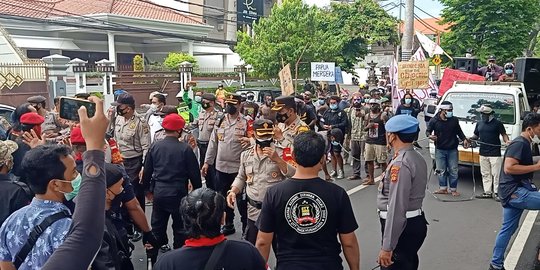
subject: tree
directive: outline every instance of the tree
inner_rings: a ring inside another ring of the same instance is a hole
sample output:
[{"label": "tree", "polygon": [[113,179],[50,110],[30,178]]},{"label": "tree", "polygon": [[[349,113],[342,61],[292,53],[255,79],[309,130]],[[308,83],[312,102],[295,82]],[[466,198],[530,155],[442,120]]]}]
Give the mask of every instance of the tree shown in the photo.
[{"label": "tree", "polygon": [[186,61],[192,63],[194,68],[196,68],[197,64],[197,60],[192,56],[188,54],[182,53],[170,52],[166,58],[165,59],[163,65],[167,68],[173,71],[177,71],[180,64],[181,63]]},{"label": "tree", "polygon": [[536,0],[501,0],[481,1],[459,0],[440,0],[445,7],[442,11],[443,23],[450,23],[449,32],[442,35],[442,46],[455,56],[463,55],[469,50],[483,61],[490,55],[494,55],[498,58],[500,63],[513,61],[515,57],[522,56],[526,50],[534,51],[534,45],[532,41],[538,33],[534,34],[537,20],[537,15],[540,10],[540,3]]},{"label": "tree", "polygon": [[333,4],[331,9],[324,10],[306,5],[300,0],[285,0],[282,4],[273,6],[271,15],[267,18],[263,18],[253,25],[254,37],[242,32],[238,33],[238,43],[235,50],[245,62],[252,65],[257,75],[264,77],[276,77],[280,69],[290,63],[296,80],[300,77],[309,77],[310,62],[321,61],[336,62],[344,71],[352,71],[353,66],[368,52],[368,45],[377,42],[386,44],[397,40],[397,21],[390,16],[373,0],[358,0],[353,4]]}]

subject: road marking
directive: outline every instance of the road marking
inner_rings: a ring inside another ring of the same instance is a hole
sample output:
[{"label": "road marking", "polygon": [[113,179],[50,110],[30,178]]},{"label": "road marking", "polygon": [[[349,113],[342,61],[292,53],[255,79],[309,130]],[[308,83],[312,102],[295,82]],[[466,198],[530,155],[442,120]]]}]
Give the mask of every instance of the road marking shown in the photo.
[{"label": "road marking", "polygon": [[[361,185],[355,187],[347,191],[347,193],[349,196],[357,192],[370,186],[371,185],[365,185],[361,184]],[[375,178],[374,181],[375,183],[379,182],[382,178],[381,176]]]},{"label": "road marking", "polygon": [[514,270],[516,267],[525,245],[528,238],[530,234],[537,216],[539,212],[537,211],[529,211],[522,224],[509,252],[505,260],[505,265],[506,269],[510,270]]}]

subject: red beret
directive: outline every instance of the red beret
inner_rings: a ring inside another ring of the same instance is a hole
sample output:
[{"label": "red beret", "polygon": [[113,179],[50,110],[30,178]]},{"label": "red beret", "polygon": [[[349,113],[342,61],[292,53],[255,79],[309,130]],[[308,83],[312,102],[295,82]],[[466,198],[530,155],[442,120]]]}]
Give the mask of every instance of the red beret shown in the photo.
[{"label": "red beret", "polygon": [[83,137],[82,133],[81,128],[77,126],[78,127],[73,127],[72,131],[71,129],[70,138],[71,144],[75,145],[86,144],[85,140]]},{"label": "red beret", "polygon": [[184,128],[185,124],[185,120],[179,115],[174,113],[166,116],[165,117],[162,123],[162,127],[167,130],[174,131],[178,131]]},{"label": "red beret", "polygon": [[20,118],[20,123],[25,124],[31,125],[35,125],[42,124],[44,121],[44,117],[34,112],[30,112],[23,114]]}]

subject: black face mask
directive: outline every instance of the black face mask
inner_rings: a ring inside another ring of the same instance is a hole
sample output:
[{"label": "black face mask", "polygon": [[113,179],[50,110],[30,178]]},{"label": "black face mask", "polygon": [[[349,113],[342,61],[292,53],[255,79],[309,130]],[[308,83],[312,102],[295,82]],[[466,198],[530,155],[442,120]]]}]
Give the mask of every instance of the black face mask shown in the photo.
[{"label": "black face mask", "polygon": [[379,105],[372,105],[371,107],[371,111],[374,112],[379,112],[381,109]]},{"label": "black face mask", "polygon": [[117,114],[120,116],[124,116],[126,114],[125,109],[127,108],[122,109],[119,107],[117,107]]},{"label": "black face mask", "polygon": [[267,148],[265,147],[270,147],[270,146],[272,142],[272,138],[264,140],[260,139],[256,139],[256,141],[255,141],[258,146],[262,149]]},{"label": "black face mask", "polygon": [[277,113],[276,116],[276,121],[280,123],[285,123],[286,121],[289,117],[290,116],[286,113],[282,114]]},{"label": "black face mask", "polygon": [[490,115],[484,114],[483,115],[482,113],[481,118],[484,122],[489,122],[490,118]]},{"label": "black face mask", "polygon": [[202,106],[203,109],[207,109],[210,108],[210,103],[207,103],[203,102],[201,106]]},{"label": "black face mask", "polygon": [[233,115],[237,113],[237,109],[234,105],[230,104],[227,104],[225,109],[226,113],[231,114],[229,115]]}]

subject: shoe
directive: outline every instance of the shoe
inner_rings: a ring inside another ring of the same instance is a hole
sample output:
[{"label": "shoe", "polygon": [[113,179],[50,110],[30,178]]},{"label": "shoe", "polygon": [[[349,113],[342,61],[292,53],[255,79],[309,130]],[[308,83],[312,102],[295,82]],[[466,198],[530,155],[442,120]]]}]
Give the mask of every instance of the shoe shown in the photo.
[{"label": "shoe", "polygon": [[362,178],[358,175],[353,175],[347,178],[349,180],[357,180]]},{"label": "shoe", "polygon": [[330,172],[330,176],[332,177],[336,177],[337,175],[336,170],[335,172],[334,170]]},{"label": "shoe", "polygon": [[141,240],[142,238],[142,234],[140,232],[136,231],[135,231],[132,236],[131,239],[132,242],[137,242]]},{"label": "shoe", "polygon": [[339,172],[338,170],[337,177],[339,179],[343,179],[344,177],[344,173],[341,169]]},{"label": "shoe", "polygon": [[504,267],[504,266],[501,268],[497,268],[490,264],[490,266],[488,270],[506,270]]},{"label": "shoe", "polygon": [[224,225],[221,230],[221,231],[225,236],[233,234],[236,232],[235,229],[234,225],[232,224],[228,224],[230,225]]},{"label": "shoe", "polygon": [[163,244],[160,248],[161,251],[163,252],[167,252],[171,250],[171,249],[170,245],[166,244],[164,246]]},{"label": "shoe", "polygon": [[498,202],[502,201],[501,200],[497,193],[494,193],[493,195],[493,199]]},{"label": "shoe", "polygon": [[414,141],[413,146],[419,149],[424,149],[417,143],[419,142],[415,142]]},{"label": "shoe", "polygon": [[491,193],[487,193],[485,192],[480,195],[475,196],[476,198],[481,199],[486,199],[490,198],[489,199],[493,198],[493,194]]}]

